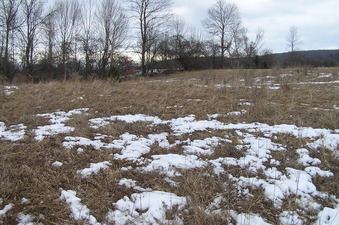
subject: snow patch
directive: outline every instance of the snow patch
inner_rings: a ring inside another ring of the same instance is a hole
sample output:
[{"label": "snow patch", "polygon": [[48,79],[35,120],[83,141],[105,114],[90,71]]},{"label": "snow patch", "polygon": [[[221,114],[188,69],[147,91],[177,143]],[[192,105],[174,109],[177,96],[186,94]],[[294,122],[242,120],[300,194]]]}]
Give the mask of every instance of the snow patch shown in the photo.
[{"label": "snow patch", "polygon": [[175,154],[168,154],[164,155],[153,155],[152,158],[153,159],[150,164],[144,167],[138,168],[142,171],[148,172],[152,171],[156,171],[162,174],[165,174],[170,177],[179,176],[180,174],[175,170],[178,169],[189,169],[203,167],[207,165],[207,163],[198,159],[198,157],[194,155],[187,155],[187,156]]},{"label": "snow patch", "polygon": [[339,205],[338,205],[334,208],[324,207],[324,209],[320,211],[318,215],[318,220],[313,224],[319,224],[323,225],[327,224],[332,225],[339,225]]},{"label": "snow patch", "polygon": [[14,89],[20,89],[16,86],[4,86],[4,91],[5,95],[11,95],[14,91]]},{"label": "snow patch", "polygon": [[0,123],[0,139],[1,139],[9,141],[14,141],[12,142],[18,141],[24,139],[25,131],[25,130],[27,127],[22,124],[15,125],[11,125],[7,130],[5,123],[1,122]]},{"label": "snow patch", "polygon": [[64,164],[62,162],[56,161],[51,164],[51,165],[55,167],[60,167]]},{"label": "snow patch", "polygon": [[317,165],[321,164],[321,163],[320,159],[317,158],[313,158],[309,156],[309,151],[307,149],[301,148],[302,149],[297,149],[296,151],[299,156],[298,163],[304,166]]},{"label": "snow patch", "polygon": [[104,143],[102,141],[98,140],[94,140],[94,141],[87,138],[81,137],[71,137],[69,136],[64,138],[63,146],[68,149],[72,149],[76,146],[90,147],[88,146],[90,146],[97,150],[101,149],[102,148],[113,148],[113,145]]},{"label": "snow patch", "polygon": [[90,211],[87,207],[87,206],[82,204],[80,198],[76,197],[76,192],[72,190],[62,190],[61,193],[60,199],[66,201],[66,202],[69,206],[71,211],[71,218],[77,221],[88,221],[89,224],[94,225],[99,225],[99,224],[94,216],[90,215]]},{"label": "snow patch", "polygon": [[237,224],[244,225],[248,225],[252,224],[259,225],[270,225],[269,223],[265,222],[265,220],[257,214],[252,214],[244,213],[237,215],[236,219],[237,223]]},{"label": "snow patch", "polygon": [[[17,216],[16,221],[17,219],[18,225],[39,225],[36,223],[31,222],[35,219],[35,217],[27,214],[28,215],[21,213],[20,212]],[[41,224],[40,222],[39,224]]]},{"label": "snow patch", "polygon": [[37,141],[41,141],[45,138],[49,136],[52,136],[60,134],[65,133],[73,132],[75,128],[68,126],[67,127],[64,123],[70,120],[71,119],[70,117],[74,115],[78,115],[83,113],[89,110],[88,108],[81,108],[79,109],[75,109],[68,112],[60,111],[59,111],[52,113],[39,114],[36,116],[40,117],[49,118],[49,123],[50,121],[51,125],[41,126],[34,130],[35,136],[35,140]]},{"label": "snow patch", "polygon": [[91,163],[89,168],[81,169],[83,170],[78,170],[77,173],[81,175],[83,178],[93,174],[95,174],[99,173],[100,170],[109,168],[112,164],[107,161],[103,161],[105,162],[93,163]]},{"label": "snow patch", "polygon": [[339,144],[339,134],[334,134],[329,133],[325,134],[320,138],[316,141],[312,143],[309,143],[308,146],[313,149],[321,148],[325,148],[330,150],[334,152],[336,156],[339,156],[338,150]]},{"label": "snow patch", "polygon": [[0,211],[0,217],[4,217],[6,213],[14,207],[14,204],[11,203],[7,205],[1,210]]},{"label": "snow patch", "polygon": [[109,122],[116,121],[122,121],[127,123],[144,122],[160,123],[161,121],[161,119],[159,117],[147,116],[143,114],[137,114],[133,115],[129,114],[130,115],[111,116],[111,117],[98,118],[90,119],[89,121],[92,128],[97,129],[101,127],[105,126],[109,124]]},{"label": "snow patch", "polygon": [[143,192],[151,191],[151,189],[146,189],[141,187],[137,185],[137,181],[130,179],[124,178],[119,181],[118,185],[125,186],[125,187],[134,189],[138,191]]},{"label": "snow patch", "polygon": [[177,216],[171,221],[166,219],[166,211],[173,209],[173,207],[178,206],[180,211],[186,204],[186,197],[180,197],[172,193],[157,191],[150,192],[136,193],[132,194],[130,198],[126,196],[113,204],[115,210],[110,210],[106,218],[109,223],[113,223],[118,225],[133,224],[159,224],[159,222],[162,224],[184,224]]}]

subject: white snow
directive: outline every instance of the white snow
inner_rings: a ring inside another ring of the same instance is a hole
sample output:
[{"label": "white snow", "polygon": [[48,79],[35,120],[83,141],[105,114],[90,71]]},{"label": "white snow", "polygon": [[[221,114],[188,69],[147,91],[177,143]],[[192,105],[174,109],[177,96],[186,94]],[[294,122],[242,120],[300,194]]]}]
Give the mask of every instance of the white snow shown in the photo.
[{"label": "white snow", "polygon": [[125,186],[125,187],[134,189],[138,191],[144,192],[149,191],[151,191],[151,189],[146,189],[141,187],[137,185],[137,181],[130,179],[124,178],[119,181],[118,185]]},{"label": "white snow", "polygon": [[325,148],[330,150],[334,152],[336,156],[339,156],[338,150],[339,144],[339,134],[335,134],[327,133],[320,138],[316,141],[312,143],[309,143],[308,146],[313,149],[321,148]]},{"label": "white snow", "polygon": [[263,218],[256,214],[252,214],[242,213],[243,214],[239,214],[236,218],[237,224],[242,225],[249,225],[253,224],[258,225],[270,225],[269,223],[265,222]]},{"label": "white snow", "polygon": [[238,105],[243,106],[254,106],[254,104],[250,102],[239,102]]},{"label": "white snow", "polygon": [[76,197],[76,191],[70,190],[64,191],[66,190],[62,190],[61,193],[60,199],[66,201],[66,202],[69,206],[71,211],[71,218],[72,218],[77,221],[87,221],[89,224],[94,225],[99,225],[99,224],[94,216],[90,215],[90,211],[87,207],[87,206],[82,204],[80,198]]},{"label": "white snow", "polygon": [[32,202],[30,200],[26,198],[22,198],[21,200],[21,204],[29,204]]},{"label": "white snow", "polygon": [[108,125],[110,121],[122,121],[127,123],[142,122],[148,122],[159,123],[161,120],[157,117],[147,116],[143,114],[137,114],[133,115],[129,115],[113,116],[109,117],[99,118],[90,119],[89,121],[91,125],[92,128],[97,129],[104,126]]},{"label": "white snow", "polygon": [[331,81],[317,82],[304,82],[294,83],[300,85],[305,85],[310,84],[314,85],[329,84],[335,84],[339,83],[339,80],[334,80],[336,81]]},{"label": "white snow", "polygon": [[[125,168],[126,171],[135,169],[144,172],[154,171],[167,176],[167,182],[175,188],[178,184],[169,178],[181,175],[177,169],[186,169],[199,168],[212,165],[216,174],[220,174],[225,172],[224,166],[234,166],[242,168],[255,174],[261,169],[267,178],[261,179],[254,177],[235,177],[230,175],[231,179],[236,182],[238,190],[244,194],[249,194],[247,187],[262,187],[266,198],[272,201],[275,207],[281,208],[285,200],[291,196],[298,196],[295,202],[303,208],[308,208],[319,211],[322,207],[317,203],[316,198],[325,198],[328,194],[319,192],[311,180],[315,176],[329,177],[334,175],[331,171],[324,171],[316,166],[321,164],[320,159],[310,157],[310,149],[316,149],[321,146],[335,151],[338,145],[339,135],[328,129],[316,129],[309,127],[298,127],[294,125],[281,124],[272,126],[260,123],[226,124],[216,120],[220,115],[216,114],[209,115],[209,120],[196,120],[194,115],[166,120],[161,120],[160,118],[141,114],[135,115],[124,115],[93,119],[89,120],[91,128],[99,128],[115,121],[120,121],[128,123],[144,122],[151,126],[161,124],[168,124],[171,129],[171,133],[150,134],[145,137],[128,133],[123,134],[118,138],[109,143],[104,142],[107,135],[97,135],[94,140],[78,137],[66,137],[63,145],[67,148],[71,149],[77,146],[91,146],[95,149],[110,148],[120,149],[119,153],[114,154],[114,159],[129,160],[137,163],[138,167]],[[118,224],[135,223],[141,224],[146,223],[157,224],[158,219],[165,221],[164,214],[166,210],[153,199],[162,199],[149,189],[138,186],[135,180],[124,178],[119,181],[119,185],[142,192],[122,199],[112,205],[116,208],[108,213],[107,220]],[[222,143],[233,143],[224,137],[215,136],[210,138],[178,141],[171,145],[167,139],[171,136],[178,136],[192,133],[196,131],[207,131],[209,130],[233,130],[239,136],[237,149],[244,152],[245,156],[238,158],[226,157],[210,160],[201,160],[200,156],[213,154],[215,148]],[[273,141],[276,134],[288,134],[298,138],[307,138],[311,140],[304,148],[296,149],[299,164],[306,167],[303,171],[292,168],[286,168],[283,172],[275,167],[280,165],[279,161],[273,158],[272,151],[287,151],[286,147]],[[259,214],[242,213],[236,215],[235,219],[240,224],[268,224]],[[295,212],[283,211],[279,217],[282,224],[302,224],[301,217]],[[77,173],[85,175],[91,174],[110,165],[98,163]],[[142,156],[149,153],[155,143],[169,154],[152,155],[147,159]],[[183,154],[171,154],[170,149],[178,144],[182,145]],[[154,209],[161,210],[158,214],[153,214]],[[333,212],[329,209],[322,212],[328,214]],[[235,116],[247,111],[234,112]],[[263,136],[256,136],[259,131]],[[149,202],[145,208],[146,198]],[[176,218],[178,223],[182,220]],[[138,213],[140,209],[144,213]]]},{"label": "white snow", "polygon": [[283,211],[280,215],[280,222],[284,225],[291,225],[289,224],[298,225],[303,225],[303,221],[302,221],[297,213],[298,212],[288,211]]},{"label": "white snow", "polygon": [[160,173],[165,174],[170,177],[181,175],[175,170],[178,169],[189,169],[202,167],[207,165],[207,163],[198,159],[198,157],[194,155],[190,155],[184,156],[186,155],[171,154],[167,154],[165,155],[153,155],[152,158],[153,159],[150,164],[144,167],[141,167],[140,170],[148,172],[152,171],[156,171]]},{"label": "white snow", "polygon": [[16,125],[12,125],[7,129],[5,124],[4,122],[0,122],[0,140],[3,139],[3,140],[12,141],[14,142],[17,141],[24,139],[25,131],[27,127],[25,125],[21,124]]},{"label": "white snow", "polygon": [[334,208],[332,208],[324,207],[324,209],[320,211],[318,215],[318,220],[313,224],[316,225],[320,224],[323,225],[327,225],[325,224],[332,225],[339,225],[339,205],[338,205]]},{"label": "white snow", "polygon": [[91,163],[89,168],[81,169],[83,170],[79,170],[76,172],[82,176],[82,177],[86,177],[90,175],[99,173],[100,170],[109,168],[109,166],[113,165],[110,162],[107,161],[96,163]]},{"label": "white snow", "polygon": [[11,203],[7,205],[1,210],[0,211],[0,217],[4,217],[6,213],[14,207],[14,204]]},{"label": "white snow", "polygon": [[16,86],[4,86],[4,91],[5,95],[10,95],[15,91],[12,89],[20,89]]},{"label": "white snow", "polygon": [[219,115],[221,114],[207,114],[207,116],[209,120],[216,119],[221,116]]},{"label": "white snow", "polygon": [[97,150],[101,149],[102,148],[112,148],[112,145],[106,144],[104,143],[100,140],[91,140],[87,138],[81,137],[74,137],[68,136],[64,138],[63,146],[68,149],[71,149],[75,147],[76,146],[81,146],[86,147],[90,146]]},{"label": "white snow", "polygon": [[74,99],[70,100],[70,102],[74,102],[78,100],[83,100],[84,98],[85,97],[82,96],[78,97]]},{"label": "white snow", "polygon": [[227,113],[226,116],[239,116],[244,114],[247,113],[247,110],[243,109],[240,111],[236,111]]},{"label": "white snow", "polygon": [[128,133],[124,133],[126,134],[121,135],[121,140],[114,140],[113,143],[114,148],[122,149],[121,150],[121,154],[115,154],[114,157],[116,159],[124,159],[134,161],[139,161],[140,157],[145,154],[149,152],[150,152],[151,148],[149,147],[155,142],[151,140],[143,137],[139,137],[135,135],[131,135]]},{"label": "white snow", "polygon": [[71,110],[67,112],[61,111],[57,111],[53,113],[37,114],[38,118],[39,117],[49,118],[49,122],[52,124],[59,124],[64,123],[71,119],[70,117],[74,115],[78,115],[83,114],[83,113],[88,111],[90,109],[86,108],[79,108],[81,109],[77,109]]},{"label": "white snow", "polygon": [[333,74],[331,73],[325,74],[327,73],[320,73],[318,77],[319,78],[328,78],[333,77]]},{"label": "white snow", "polygon": [[[152,192],[135,193],[128,197],[126,196],[113,204],[115,210],[110,210],[107,216],[107,220],[109,223],[113,223],[117,225],[132,224],[140,224],[144,225],[149,224],[159,224],[159,222],[162,224],[183,224],[179,218],[175,218],[175,221],[166,220],[166,211],[174,208],[172,207],[179,206],[180,210],[186,203],[186,197],[180,197],[172,193],[157,191]],[[142,213],[137,212],[142,210]]]},{"label": "white snow", "polygon": [[63,124],[71,119],[70,117],[74,115],[79,115],[90,110],[87,108],[83,108],[79,109],[75,109],[67,112],[61,111],[57,111],[53,113],[51,113],[37,114],[36,116],[40,117],[49,118],[49,123],[50,121],[51,125],[39,126],[34,130],[35,136],[35,140],[37,141],[41,141],[45,138],[49,136],[53,136],[58,134],[69,133],[74,131],[74,127],[66,126],[67,125]]},{"label": "white snow", "polygon": [[[115,154],[110,154],[105,162],[90,163],[89,167],[75,171],[83,178],[98,173],[103,169],[109,169],[112,164],[109,160],[124,160],[129,162],[121,171],[155,172],[167,176],[163,181],[175,188],[181,184],[175,180],[181,175],[180,170],[199,168],[210,166],[215,170],[211,176],[217,176],[227,172],[227,167],[236,167],[248,172],[249,176],[235,176],[227,173],[229,179],[233,181],[236,189],[241,195],[251,196],[250,188],[262,188],[264,195],[281,213],[278,217],[282,225],[293,224],[303,224],[303,212],[297,211],[287,211],[283,207],[286,200],[292,196],[301,209],[307,209],[314,210],[318,215],[316,224],[338,224],[338,196],[331,196],[327,193],[319,191],[311,179],[317,176],[328,178],[335,175],[332,171],[321,170],[322,160],[311,157],[313,152],[326,148],[338,156],[339,130],[321,129],[285,124],[271,125],[260,123],[247,123],[227,124],[217,120],[222,114],[208,114],[208,120],[197,120],[194,115],[163,120],[156,116],[149,116],[142,114],[132,114],[90,119],[86,125],[94,129],[113,124],[118,121],[125,123],[144,123],[150,127],[163,124],[168,125],[166,132],[143,135],[125,132],[117,138],[108,133],[99,134],[95,133],[93,138],[66,136],[62,145],[67,149],[73,149],[82,154],[86,154],[85,148],[92,148],[96,150],[113,149]],[[135,193],[130,196],[126,196],[113,204],[106,217],[107,223],[124,224],[152,224],[167,223],[184,224],[177,214],[170,222],[166,216],[166,211],[171,209],[175,206],[179,206],[179,210],[183,208],[187,200],[185,196],[180,197],[172,193],[153,191],[149,188],[139,186],[137,181],[124,176],[118,183],[122,188],[127,188],[140,193]],[[34,130],[35,140],[40,141],[50,136],[74,131],[75,128],[65,125],[73,116],[85,113],[89,109],[78,109],[67,112],[59,111],[47,114],[41,114],[37,116],[49,119],[49,125],[41,126]],[[82,204],[80,198],[76,197],[76,192],[71,190],[66,191],[62,190],[60,199],[65,200],[70,207],[72,218],[80,223],[99,224],[86,205]],[[298,169],[290,167],[281,169],[282,160],[275,158],[275,153],[286,153],[288,146],[276,142],[278,134],[286,134],[298,138],[303,138],[307,142],[295,150],[296,154],[295,164]],[[0,140],[18,141],[23,139],[27,128],[22,124],[6,127],[4,123],[0,121]],[[233,212],[232,217],[239,224],[269,224],[260,214]],[[228,157],[212,158],[216,148],[225,143],[235,145],[235,150],[241,153],[239,157]],[[218,208],[223,199],[216,192],[217,196],[206,211],[213,214],[222,213]],[[21,213],[17,218],[18,223],[30,224],[35,218]],[[320,200],[332,200],[333,208],[323,207]],[[4,216],[14,205],[9,203],[0,212],[0,216]],[[199,138],[191,134],[197,131],[209,133],[207,137]],[[51,165],[57,167],[63,166],[62,162],[52,159]],[[246,110],[228,113],[226,116],[245,114]],[[155,154],[152,150],[155,145],[164,152]],[[212,132],[220,129],[220,136]],[[229,139],[236,140],[235,144]],[[260,172],[260,177],[255,175]],[[175,152],[171,151],[175,147]],[[131,166],[131,162],[136,163]]]},{"label": "white snow", "polygon": [[219,145],[220,142],[226,142],[230,143],[233,142],[227,139],[223,139],[218,137],[213,137],[211,138],[207,138],[203,140],[195,140],[191,142],[190,141],[188,145],[183,146],[184,153],[188,154],[205,155],[209,155],[213,154],[214,150],[215,147]]},{"label": "white snow", "polygon": [[[33,221],[35,217],[27,214],[28,215],[22,214],[24,213],[20,213],[17,215],[17,219],[16,219],[18,223],[18,225],[34,225],[38,223],[32,223],[32,221]],[[40,222],[39,224],[41,224]]]},{"label": "white snow", "polygon": [[296,150],[296,151],[299,156],[298,163],[304,166],[317,165],[321,164],[321,163],[320,159],[316,158],[313,158],[309,156],[309,151],[307,149],[303,148],[299,149]]},{"label": "white snow", "polygon": [[318,175],[319,176],[326,177],[330,177],[334,175],[331,171],[326,171],[322,170],[318,167],[306,167],[305,169],[305,173],[306,172],[313,177]]},{"label": "white snow", "polygon": [[70,117],[74,115],[79,115],[90,110],[87,108],[82,108],[78,109],[75,109],[68,112],[60,111],[59,111],[52,113],[39,114],[36,116],[40,117],[49,118],[49,121],[52,125],[38,126],[36,130],[34,130],[35,136],[35,140],[37,141],[41,141],[45,138],[49,136],[53,136],[59,134],[73,132],[75,128],[68,126],[67,127],[64,123],[70,120],[71,119]]},{"label": "white snow", "polygon": [[60,167],[64,164],[62,162],[56,161],[51,164],[51,165],[55,167]]},{"label": "white snow", "polygon": [[37,141],[41,141],[45,138],[49,136],[52,136],[60,134],[73,132],[75,129],[75,128],[68,126],[63,125],[65,124],[51,124],[53,125],[38,126],[36,130],[34,131],[35,133],[35,140]]},{"label": "white snow", "polygon": [[173,106],[167,106],[166,109],[174,109],[183,108],[183,106],[182,105],[178,106],[179,105],[175,105]]}]

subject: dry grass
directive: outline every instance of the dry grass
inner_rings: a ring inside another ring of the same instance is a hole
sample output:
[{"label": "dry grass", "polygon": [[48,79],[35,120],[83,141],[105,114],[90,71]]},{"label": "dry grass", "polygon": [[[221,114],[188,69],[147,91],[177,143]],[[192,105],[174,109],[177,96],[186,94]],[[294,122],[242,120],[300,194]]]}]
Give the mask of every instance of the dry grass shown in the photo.
[{"label": "dry grass", "polygon": [[[59,110],[67,111],[79,108],[89,108],[88,115],[83,114],[74,117],[66,124],[76,128],[74,132],[66,135],[92,138],[98,133],[110,133],[110,141],[126,132],[142,136],[155,133],[169,132],[169,128],[166,124],[152,127],[144,123],[128,124],[121,122],[115,122],[105,127],[95,130],[83,124],[88,124],[88,119],[115,115],[136,114],[140,113],[152,116],[157,116],[165,120],[194,114],[197,119],[207,119],[208,114],[224,115],[230,112],[246,109],[248,113],[238,116],[219,116],[218,120],[225,123],[258,122],[270,124],[292,124],[316,128],[339,129],[339,111],[333,109],[334,104],[339,106],[339,91],[334,84],[297,84],[303,82],[324,82],[339,79],[339,68],[303,68],[288,70],[216,70],[177,73],[169,76],[136,79],[119,83],[98,81],[86,82],[79,81],[17,84],[20,88],[10,95],[5,95],[0,90],[0,120],[8,126],[21,123],[26,124],[28,132],[24,140],[15,143],[1,140],[0,153],[0,197],[4,201],[0,208],[11,202],[16,206],[4,216],[0,218],[0,224],[16,224],[16,215],[21,212],[35,216],[35,221],[47,224],[82,224],[71,219],[68,206],[60,199],[60,189],[77,191],[77,195],[99,221],[104,221],[108,209],[112,207],[112,203],[135,192],[117,185],[121,178],[135,179],[141,187],[172,192],[180,196],[189,196],[189,201],[186,210],[169,212],[169,219],[175,214],[179,214],[185,224],[216,224],[235,223],[228,211],[261,213],[269,223],[278,224],[277,215],[282,212],[272,207],[272,202],[267,201],[261,188],[249,188],[250,196],[244,196],[239,194],[228,174],[243,176],[253,175],[238,168],[229,166],[227,174],[213,175],[212,168],[181,170],[182,176],[174,179],[179,183],[179,187],[172,187],[157,173],[147,173],[127,171],[120,171],[121,167],[135,166],[132,162],[112,159],[117,149],[106,149],[96,150],[91,147],[85,148],[85,153],[79,154],[73,150],[67,150],[62,145],[65,135],[58,135],[39,142],[33,141],[32,129],[48,123],[47,119],[34,116],[39,113],[47,113]],[[339,196],[337,185],[339,181],[338,160],[325,148],[310,153],[324,162],[322,169],[332,171],[335,175],[329,179],[317,177],[313,180],[318,189]],[[206,157],[213,160],[222,157],[240,158],[244,153],[234,148],[238,136],[230,131],[211,131],[178,136],[178,140],[201,139],[213,136],[217,132],[219,136],[230,136],[234,145],[226,143],[217,146],[213,155]],[[294,166],[296,158],[295,150],[304,146],[305,140],[286,135],[277,137],[274,141],[288,147],[288,152],[275,152],[275,157],[281,159],[281,168]],[[97,175],[82,179],[76,172],[94,162],[100,162],[108,159],[112,164],[109,170],[105,170]],[[224,196],[221,209],[225,213],[216,215],[205,210],[216,198]],[[295,210],[299,207],[294,204],[292,198],[284,204],[284,208]],[[151,154],[163,154],[167,151],[154,144]],[[281,85],[279,90],[269,89],[268,80]],[[56,161],[61,161],[65,164],[59,168],[49,166]],[[181,153],[183,146],[179,145],[172,149],[172,153]],[[319,77],[319,73],[332,73],[332,77]],[[22,198],[30,199],[29,203],[21,204]],[[279,74],[292,74],[296,76],[279,76]],[[249,102],[255,105],[240,104],[244,102]],[[168,142],[174,143],[175,139]]]}]

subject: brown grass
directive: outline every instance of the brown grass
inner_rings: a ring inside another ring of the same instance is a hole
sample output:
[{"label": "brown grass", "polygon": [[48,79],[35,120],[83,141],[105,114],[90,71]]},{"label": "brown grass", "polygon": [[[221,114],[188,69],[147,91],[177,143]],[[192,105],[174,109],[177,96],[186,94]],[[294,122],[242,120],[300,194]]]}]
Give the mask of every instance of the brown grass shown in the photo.
[{"label": "brown grass", "polygon": [[[115,115],[136,114],[140,113],[152,116],[157,116],[165,120],[194,114],[197,119],[207,119],[207,114],[221,114],[218,120],[225,123],[258,122],[270,124],[293,124],[318,128],[339,129],[339,111],[333,109],[334,104],[339,106],[339,90],[331,84],[314,85],[314,84],[301,85],[296,83],[322,81],[339,80],[339,68],[302,68],[285,70],[214,70],[178,73],[168,76],[130,80],[119,83],[94,80],[90,82],[78,81],[41,83],[37,84],[27,83],[19,84],[19,89],[7,97],[0,89],[0,120],[7,125],[23,123],[28,127],[28,132],[24,140],[16,143],[1,140],[0,153],[0,198],[4,199],[0,208],[9,203],[14,203],[15,207],[7,213],[5,217],[0,217],[0,224],[16,224],[16,215],[21,212],[37,217],[34,221],[46,224],[78,224],[70,218],[69,208],[64,201],[57,200],[60,196],[60,189],[77,191],[77,195],[99,221],[104,221],[107,210],[118,200],[137,191],[118,186],[119,179],[127,178],[136,180],[141,187],[172,192],[180,196],[189,196],[189,201],[186,210],[169,212],[169,218],[176,214],[182,218],[185,224],[216,224],[235,223],[228,213],[231,209],[239,212],[250,212],[259,213],[272,224],[278,224],[277,215],[282,212],[273,207],[271,202],[267,201],[260,188],[250,188],[251,197],[239,195],[228,174],[235,176],[252,176],[245,170],[229,167],[226,175],[213,175],[212,168],[181,170],[182,176],[174,179],[179,183],[179,187],[173,187],[164,182],[164,176],[157,173],[144,173],[133,171],[121,171],[120,167],[135,166],[130,161],[114,160],[113,154],[120,152],[116,149],[107,149],[95,150],[91,147],[85,148],[85,153],[79,154],[74,150],[67,150],[61,145],[66,134],[52,137],[39,142],[32,141],[31,130],[48,123],[47,119],[36,117],[37,113],[48,113],[60,110],[68,111],[78,108],[89,108],[88,115],[76,115],[66,124],[77,128],[74,132],[66,135],[92,138],[98,133],[110,133],[110,141],[126,132],[142,136],[169,131],[167,124],[151,127],[146,123],[128,124],[116,121],[109,126],[94,130],[88,126],[88,119]],[[322,160],[323,170],[330,170],[336,175],[329,179],[318,177],[314,178],[314,182],[319,190],[338,196],[338,161],[326,148],[312,152],[312,156]],[[228,135],[233,144],[225,143],[217,146],[213,155],[206,157],[213,160],[222,157],[242,157],[244,153],[234,148],[238,141],[238,136],[230,131],[212,131],[210,132],[199,132],[176,137],[181,140],[206,138],[218,133],[219,137]],[[288,151],[271,153],[281,159],[281,169],[288,166],[295,167],[296,149],[304,146],[306,141],[287,135],[279,136],[274,141],[288,147]],[[90,163],[106,161],[113,163],[109,170],[102,171],[97,175],[82,179],[75,171],[88,167]],[[208,214],[205,210],[218,195],[227,199],[221,203],[224,214],[218,215]],[[154,145],[150,154],[146,158],[154,154],[165,154],[167,150]],[[276,90],[269,89],[268,80],[280,83],[282,89]],[[240,116],[222,116],[230,112],[239,111],[245,108],[248,112]],[[284,207],[296,210],[298,206],[294,205],[292,198],[286,202]],[[178,155],[182,152],[182,146],[178,145],[170,152]],[[333,78],[318,78],[320,73],[333,73]],[[61,161],[65,164],[59,168],[50,166],[54,161]],[[26,206],[20,202],[23,197],[31,200]],[[215,88],[214,84],[232,85],[232,87],[223,87]],[[251,102],[254,106],[238,104],[242,102]],[[278,75],[292,73],[293,77]],[[261,81],[255,82],[259,76]],[[176,140],[169,140],[172,144]]]}]

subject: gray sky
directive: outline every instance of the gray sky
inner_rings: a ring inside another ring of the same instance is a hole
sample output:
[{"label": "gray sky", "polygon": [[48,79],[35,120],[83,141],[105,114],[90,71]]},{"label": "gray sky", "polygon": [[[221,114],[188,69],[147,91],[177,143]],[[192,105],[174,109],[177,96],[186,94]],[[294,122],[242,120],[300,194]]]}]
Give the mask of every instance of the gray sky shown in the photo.
[{"label": "gray sky", "polygon": [[[272,50],[274,52],[287,52],[287,35],[291,26],[297,27],[300,38],[302,42],[299,46],[299,50],[335,49],[339,49],[339,0],[228,0],[228,2],[234,2],[238,7],[241,15],[243,26],[247,28],[249,36],[252,38],[259,27],[265,31],[264,45],[263,48]],[[174,3],[173,8],[174,13],[179,15],[185,19],[187,25],[195,27],[202,30],[201,21],[206,17],[208,8],[214,4],[215,0],[173,0]]]}]

